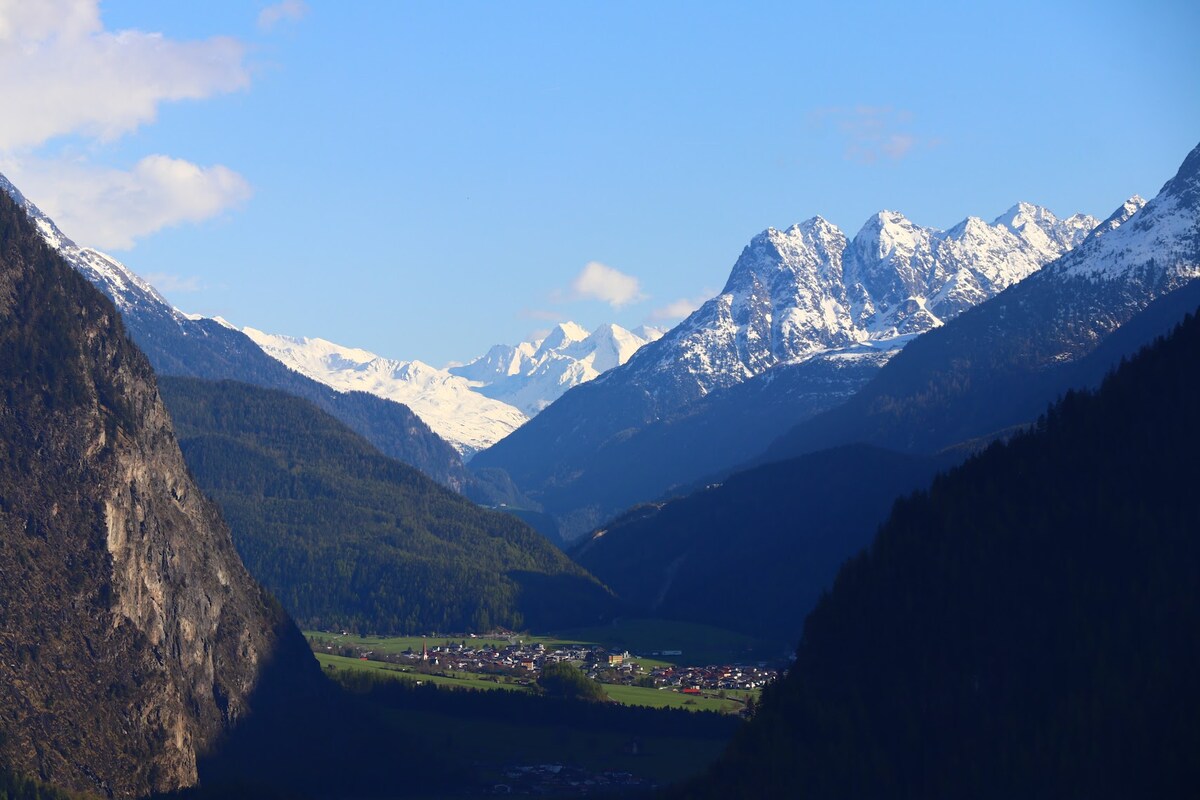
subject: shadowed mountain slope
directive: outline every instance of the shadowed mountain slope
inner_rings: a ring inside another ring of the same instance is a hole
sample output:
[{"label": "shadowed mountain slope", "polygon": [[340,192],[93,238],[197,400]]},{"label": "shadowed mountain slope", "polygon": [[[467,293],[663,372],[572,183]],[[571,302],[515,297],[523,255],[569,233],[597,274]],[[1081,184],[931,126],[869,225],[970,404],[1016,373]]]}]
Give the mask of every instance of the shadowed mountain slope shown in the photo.
[{"label": "shadowed mountain slope", "polygon": [[331,630],[347,628],[373,633],[486,630],[495,626],[543,628],[597,623],[615,611],[615,601],[606,590],[542,536],[509,514],[484,510],[405,465],[384,456],[371,444],[313,405],[284,393],[238,383],[164,377],[161,390],[176,422],[184,455],[199,484],[222,506],[248,569],[274,593],[303,626]]}]

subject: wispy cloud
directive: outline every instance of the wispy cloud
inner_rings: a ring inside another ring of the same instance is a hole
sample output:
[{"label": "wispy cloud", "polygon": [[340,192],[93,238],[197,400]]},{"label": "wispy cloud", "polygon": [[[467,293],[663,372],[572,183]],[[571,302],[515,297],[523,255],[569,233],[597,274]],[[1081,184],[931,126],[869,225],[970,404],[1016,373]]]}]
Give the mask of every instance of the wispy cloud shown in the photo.
[{"label": "wispy cloud", "polygon": [[865,164],[872,164],[883,160],[898,161],[910,155],[918,148],[936,146],[940,141],[933,138],[922,138],[912,132],[913,115],[909,111],[888,106],[861,106],[818,109],[810,116],[816,124],[831,125],[840,133],[844,143],[843,158]]},{"label": "wispy cloud", "polygon": [[697,309],[706,301],[715,295],[715,292],[707,291],[701,295],[693,298],[681,298],[651,311],[647,317],[647,321],[657,323],[681,320],[689,315]]},{"label": "wispy cloud", "polygon": [[301,0],[282,0],[282,1],[266,7],[261,10],[258,16],[258,26],[261,30],[268,31],[272,29],[281,22],[296,22],[302,19],[309,10],[307,4]]},{"label": "wispy cloud", "polygon": [[571,297],[575,299],[593,299],[605,302],[615,309],[645,298],[640,289],[640,282],[636,277],[623,273],[616,269],[599,262],[593,261],[587,263],[571,284]]},{"label": "wispy cloud", "polygon": [[59,223],[66,234],[82,245],[108,249],[128,249],[139,238],[171,225],[206,220],[246,201],[252,194],[250,186],[240,175],[220,165],[205,167],[163,155],[152,155],[142,159],[129,171],[94,166],[87,163],[62,160],[25,160],[4,164],[4,170],[28,197]]}]

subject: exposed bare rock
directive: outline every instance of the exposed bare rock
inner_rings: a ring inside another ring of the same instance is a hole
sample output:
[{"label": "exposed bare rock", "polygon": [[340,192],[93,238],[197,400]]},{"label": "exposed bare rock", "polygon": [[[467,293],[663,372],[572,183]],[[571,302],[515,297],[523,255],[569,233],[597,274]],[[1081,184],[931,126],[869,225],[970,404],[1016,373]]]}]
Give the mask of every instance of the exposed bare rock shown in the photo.
[{"label": "exposed bare rock", "polygon": [[270,659],[284,615],[246,573],[217,510],[196,487],[185,466],[147,359],[130,343],[114,306],[46,245],[28,217],[4,192],[0,194],[0,762],[58,785],[122,798],[195,783],[198,755],[212,747],[225,729],[248,712],[248,699],[264,663]]}]

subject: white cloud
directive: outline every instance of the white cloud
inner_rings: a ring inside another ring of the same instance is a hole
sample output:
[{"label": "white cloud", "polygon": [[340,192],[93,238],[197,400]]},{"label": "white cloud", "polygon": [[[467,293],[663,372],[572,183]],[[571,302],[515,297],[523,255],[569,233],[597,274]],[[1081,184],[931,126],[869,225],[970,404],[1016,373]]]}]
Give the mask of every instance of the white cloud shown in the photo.
[{"label": "white cloud", "polygon": [[911,112],[886,106],[881,107],[860,105],[852,108],[828,108],[814,111],[812,117],[818,124],[832,124],[841,135],[844,142],[844,158],[864,164],[872,164],[884,159],[897,161],[906,157],[919,147],[935,147],[941,140],[920,138],[909,130],[913,120]]},{"label": "white cloud", "polygon": [[697,298],[680,298],[664,306],[651,311],[647,318],[650,322],[660,322],[681,320],[689,315],[709,299],[714,296],[716,292],[707,292]]},{"label": "white cloud", "polygon": [[587,264],[570,285],[574,297],[601,300],[616,308],[644,298],[640,291],[640,284],[638,279],[599,262],[593,261]]},{"label": "white cloud", "polygon": [[258,27],[263,30],[271,30],[279,23],[283,21],[295,22],[300,20],[308,13],[308,5],[302,0],[283,0],[270,6],[263,8],[258,17]]},{"label": "white cloud", "polygon": [[244,63],[244,46],[227,36],[192,42],[170,40],[162,35],[133,30],[107,31],[101,22],[97,0],[0,0],[0,97],[4,97],[4,112],[0,117],[0,153],[35,147],[57,136],[77,134],[109,141],[154,120],[161,102],[201,98],[248,87],[250,75]]},{"label": "white cloud", "polygon": [[127,249],[139,238],[177,223],[203,221],[246,201],[252,193],[249,184],[237,173],[223,166],[202,167],[187,161],[162,155],[151,155],[142,159],[129,171],[94,166],[83,162],[47,160],[25,160],[4,164],[4,171],[27,197],[55,220],[66,234],[81,245],[107,249]]},{"label": "white cloud", "polygon": [[243,177],[223,166],[204,167],[164,155],[148,155],[127,171],[91,164],[77,154],[97,150],[62,136],[103,142],[117,139],[155,120],[160,103],[203,98],[248,87],[250,79],[243,44],[223,36],[200,41],[176,41],[160,34],[132,30],[108,31],[102,22],[98,0],[0,0],[0,96],[4,102],[0,121],[0,166],[21,190],[82,245],[114,249],[130,248],[135,240],[167,226],[207,219],[248,199],[251,189]]}]

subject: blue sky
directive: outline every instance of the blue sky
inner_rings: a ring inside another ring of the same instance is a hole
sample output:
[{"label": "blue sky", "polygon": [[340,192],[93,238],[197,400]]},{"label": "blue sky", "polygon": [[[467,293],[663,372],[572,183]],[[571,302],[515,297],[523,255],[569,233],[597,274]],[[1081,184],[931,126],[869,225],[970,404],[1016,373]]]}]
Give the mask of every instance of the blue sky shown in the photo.
[{"label": "blue sky", "polygon": [[157,284],[177,306],[277,333],[314,336],[435,365],[472,358],[495,342],[515,342],[557,321],[671,324],[684,309],[718,290],[748,238],[767,226],[784,227],[820,213],[851,235],[879,208],[898,209],[920,224],[946,227],[971,214],[991,219],[1019,200],[1104,216],[1134,192],[1152,196],[1200,139],[1200,4],[1187,2],[1105,3],[613,3],[161,2],[58,0],[24,7],[0,0],[0,91],[18,111],[0,123],[0,168],[80,242],[108,250]]}]

